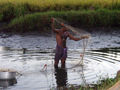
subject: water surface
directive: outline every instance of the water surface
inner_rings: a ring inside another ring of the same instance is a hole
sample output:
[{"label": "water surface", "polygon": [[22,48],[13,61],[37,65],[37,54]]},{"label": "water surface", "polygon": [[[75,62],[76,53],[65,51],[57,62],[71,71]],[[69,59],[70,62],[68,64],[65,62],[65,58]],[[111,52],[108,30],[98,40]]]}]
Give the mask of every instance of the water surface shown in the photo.
[{"label": "water surface", "polygon": [[0,34],[0,68],[6,69],[12,69],[16,70],[22,74],[22,76],[18,77],[17,78],[17,84],[5,88],[5,90],[48,90],[52,89],[53,90],[57,88],[58,87],[62,87],[66,88],[71,86],[72,85],[76,86],[83,85],[88,85],[100,83],[99,81],[105,78],[113,78],[115,77],[118,70],[120,70],[120,48],[111,48],[114,47],[119,47],[120,45],[120,38],[119,40],[120,35],[119,32],[114,30],[113,32],[109,33],[101,33],[95,32],[91,34],[92,36],[88,45],[85,55],[83,63],[85,65],[81,66],[80,63],[81,59],[80,55],[83,51],[82,41],[76,42],[68,39],[67,43],[68,49],[68,57],[66,63],[66,67],[64,68],[60,68],[61,65],[59,63],[59,67],[58,69],[54,69],[54,64],[53,66],[54,60],[54,53],[56,45],[55,37],[53,36],[42,36],[38,34],[33,34],[33,33],[25,35],[14,35]]},{"label": "water surface", "polygon": [[69,49],[68,52],[68,57],[66,62],[66,66],[65,68],[61,68],[59,63],[59,68],[57,69],[55,69],[53,65],[54,61],[54,49],[49,49],[31,50],[27,50],[24,55],[23,53],[23,49],[15,49],[3,47],[0,47],[0,68],[5,68],[14,69],[23,74],[21,75],[23,76],[17,77],[17,84],[16,84],[13,86],[11,86],[4,89],[7,90],[46,90],[55,89],[62,86],[65,87],[69,87],[72,85],[76,86],[90,84],[94,84],[98,83],[98,81],[108,77],[110,78],[114,78],[115,77],[117,72],[120,68],[120,48],[107,48],[96,50],[87,50],[84,59],[84,65],[82,66],[79,64],[78,64],[80,61],[80,54],[82,50],[80,49]]}]

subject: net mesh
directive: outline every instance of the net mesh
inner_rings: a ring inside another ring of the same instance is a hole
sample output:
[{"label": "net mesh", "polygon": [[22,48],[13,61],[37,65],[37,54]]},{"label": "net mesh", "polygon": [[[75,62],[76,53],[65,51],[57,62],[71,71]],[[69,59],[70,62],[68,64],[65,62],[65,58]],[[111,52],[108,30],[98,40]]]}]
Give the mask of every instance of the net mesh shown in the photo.
[{"label": "net mesh", "polygon": [[55,24],[56,28],[62,28],[60,26],[61,22],[64,23],[65,27],[69,29],[68,32],[72,34],[74,36],[78,38],[82,37],[81,36],[87,35],[90,37],[87,39],[82,39],[82,52],[80,54],[80,61],[78,63],[71,67],[67,68],[68,69],[74,68],[80,66],[82,66],[82,73],[80,74],[82,78],[84,85],[85,86],[87,86],[86,80],[85,79],[83,70],[84,62],[83,63],[84,60],[85,52],[89,42],[90,42],[90,40],[91,34],[89,33],[85,30],[84,30],[77,28],[73,27],[67,23],[65,23],[67,22],[59,18],[54,18],[54,19],[56,23]]},{"label": "net mesh", "polygon": [[[78,38],[82,37],[80,36],[89,35],[87,36],[91,37],[91,34],[85,30],[73,27],[67,23],[67,22],[62,19],[58,18],[54,18],[55,22],[55,28],[62,28],[60,27],[62,22],[63,24],[64,22],[64,26],[69,29],[68,32],[72,34],[74,36]],[[76,66],[83,65],[84,62],[83,62],[85,54],[86,49],[89,41],[90,41],[90,38],[86,39],[83,39],[82,42],[83,42],[82,49],[82,53],[80,53],[80,59],[79,63],[72,67],[71,68],[75,67]]]}]

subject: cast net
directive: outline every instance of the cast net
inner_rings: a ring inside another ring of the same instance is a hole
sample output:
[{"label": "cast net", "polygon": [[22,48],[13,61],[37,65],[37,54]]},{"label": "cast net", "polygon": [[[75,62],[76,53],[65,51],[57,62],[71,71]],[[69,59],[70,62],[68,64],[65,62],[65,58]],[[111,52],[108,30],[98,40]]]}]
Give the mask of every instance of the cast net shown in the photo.
[{"label": "cast net", "polygon": [[[80,54],[80,61],[75,65],[70,68],[73,68],[77,66],[83,65],[84,64],[83,60],[84,61],[85,52],[87,47],[90,40],[91,34],[85,30],[73,27],[67,23],[67,22],[62,19],[58,18],[54,18],[55,22],[55,27],[57,28],[61,28],[60,25],[62,23],[64,23],[64,26],[70,30],[67,31],[75,37],[80,38],[82,36],[86,36],[86,35],[90,37],[87,39],[82,39],[82,52]],[[80,39],[80,41],[81,41],[81,40]]]}]

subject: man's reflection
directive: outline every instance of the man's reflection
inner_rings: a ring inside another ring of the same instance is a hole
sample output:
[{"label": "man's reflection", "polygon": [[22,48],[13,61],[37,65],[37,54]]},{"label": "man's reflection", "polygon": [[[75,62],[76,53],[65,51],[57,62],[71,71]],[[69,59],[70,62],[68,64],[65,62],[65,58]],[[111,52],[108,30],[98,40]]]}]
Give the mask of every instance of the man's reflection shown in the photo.
[{"label": "man's reflection", "polygon": [[67,71],[65,67],[61,67],[63,68],[55,68],[55,75],[57,86],[57,88],[62,87],[66,87],[67,83]]}]

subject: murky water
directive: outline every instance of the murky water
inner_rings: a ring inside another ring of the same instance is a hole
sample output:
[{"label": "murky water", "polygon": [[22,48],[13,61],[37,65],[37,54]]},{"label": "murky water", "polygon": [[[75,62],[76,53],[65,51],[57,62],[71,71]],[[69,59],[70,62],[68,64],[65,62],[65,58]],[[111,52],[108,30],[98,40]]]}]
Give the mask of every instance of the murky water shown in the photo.
[{"label": "murky water", "polygon": [[[80,61],[80,56],[81,50],[79,49],[69,49],[68,52],[68,57],[66,62],[66,66],[67,67],[63,68],[54,69],[53,64],[54,54],[54,50],[52,49],[31,50],[27,50],[24,55],[22,49],[14,49],[10,48],[0,47],[0,68],[5,68],[14,69],[23,74],[21,75],[23,76],[17,77],[17,84],[14,85],[6,88],[3,90],[48,90],[52,89],[53,90],[57,88],[57,86],[59,87],[64,86],[68,87],[72,85],[76,86],[88,84],[95,84],[100,80],[108,77],[113,78],[115,77],[117,72],[120,68],[120,48],[112,48],[96,50],[91,50],[93,51],[87,50],[84,59],[84,66],[77,65]],[[60,68],[60,63],[59,66]]]},{"label": "murky water", "polygon": [[[5,69],[12,69],[16,70],[22,74],[22,76],[17,76],[17,84],[8,87],[3,89],[4,90],[50,90],[50,89],[54,90],[58,87],[68,87],[72,85],[76,86],[90,84],[94,84],[98,83],[99,80],[109,77],[109,78],[113,78],[115,77],[118,70],[120,70],[120,48],[110,48],[111,47],[120,47],[120,38],[119,40],[120,34],[117,32],[113,32],[108,34],[102,33],[93,33],[85,55],[84,60],[84,64],[83,66],[79,65],[79,63],[81,59],[80,55],[82,52],[82,41],[76,42],[70,40],[69,39],[67,43],[68,49],[68,57],[66,62],[66,66],[67,67],[63,68],[54,69],[53,62],[54,64],[54,50],[56,45],[55,38],[56,37],[42,36],[38,35],[31,33],[33,34],[21,35],[12,35],[10,36],[5,34],[1,34],[0,37],[0,48],[0,68]],[[23,49],[21,48],[26,48],[27,50]],[[0,87],[0,90],[2,90],[2,87]],[[100,48],[104,48],[105,49],[100,49]],[[105,47],[109,47],[109,48],[105,48]],[[6,48],[9,47],[11,48]],[[60,63],[59,66],[60,68]]]}]

